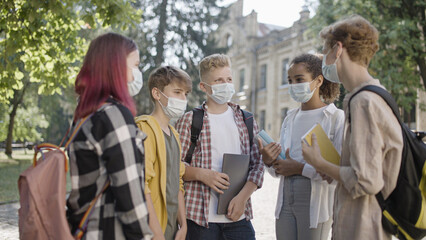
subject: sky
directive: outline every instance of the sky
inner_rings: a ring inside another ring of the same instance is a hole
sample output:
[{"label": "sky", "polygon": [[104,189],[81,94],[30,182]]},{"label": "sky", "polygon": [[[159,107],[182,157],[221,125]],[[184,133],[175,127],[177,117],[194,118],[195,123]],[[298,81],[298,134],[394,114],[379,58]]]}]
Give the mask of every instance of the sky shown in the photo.
[{"label": "sky", "polygon": [[[243,15],[245,16],[249,14],[253,9],[258,13],[258,21],[263,23],[267,23],[281,26],[288,27],[292,26],[293,22],[298,20],[300,17],[299,13],[306,1],[304,0],[244,0],[243,7]],[[223,0],[220,5],[225,6],[237,1],[235,0]],[[311,18],[313,15],[313,11],[311,7],[308,7],[311,13]],[[312,3],[312,0],[308,1]]]}]

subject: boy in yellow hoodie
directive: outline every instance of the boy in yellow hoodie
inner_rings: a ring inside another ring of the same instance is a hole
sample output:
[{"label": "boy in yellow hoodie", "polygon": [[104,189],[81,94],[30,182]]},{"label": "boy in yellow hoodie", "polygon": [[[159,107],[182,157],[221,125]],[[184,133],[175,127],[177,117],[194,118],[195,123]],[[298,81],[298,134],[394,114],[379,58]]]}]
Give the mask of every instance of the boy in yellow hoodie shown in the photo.
[{"label": "boy in yellow hoodie", "polygon": [[149,215],[149,224],[154,233],[155,239],[163,239],[163,234],[166,239],[185,239],[187,228],[184,198],[184,190],[182,177],[185,171],[185,167],[180,158],[181,154],[181,147],[178,133],[169,123],[172,118],[179,118],[185,112],[187,104],[187,94],[191,91],[192,87],[191,79],[187,73],[178,68],[170,66],[156,68],[150,75],[148,81],[150,96],[154,103],[154,111],[149,115],[144,115],[136,117],[135,121],[138,126],[147,136],[144,142],[145,152],[145,192]]}]

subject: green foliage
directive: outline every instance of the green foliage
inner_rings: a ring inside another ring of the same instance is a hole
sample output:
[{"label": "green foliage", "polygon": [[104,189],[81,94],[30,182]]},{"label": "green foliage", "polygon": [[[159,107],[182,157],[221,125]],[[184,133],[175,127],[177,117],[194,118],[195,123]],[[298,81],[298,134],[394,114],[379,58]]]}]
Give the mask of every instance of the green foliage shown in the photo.
[{"label": "green foliage", "polygon": [[7,112],[8,109],[6,105],[2,104],[0,104],[0,142],[4,141],[6,139],[7,135],[8,115]]},{"label": "green foliage", "polygon": [[41,134],[38,130],[42,128],[47,128],[49,124],[46,120],[45,116],[39,113],[39,108],[35,106],[32,106],[27,108],[19,108],[17,112],[16,119],[14,127],[14,139],[21,142],[26,141],[30,141],[35,142],[41,140]]},{"label": "green foliage", "polygon": [[[113,1],[101,0],[60,0],[45,1],[5,0],[0,2],[0,102],[1,108],[6,109],[13,123],[17,119],[13,132],[15,137],[27,139],[31,138],[36,139],[40,138],[39,130],[46,127],[45,120],[35,106],[19,109],[22,105],[22,101],[27,98],[25,89],[35,89],[35,95],[43,95],[62,94],[62,89],[68,87],[74,81],[88,44],[84,36],[91,36],[101,28],[113,26],[119,29],[124,29],[141,22],[142,11],[134,7],[135,0],[117,0]],[[13,135],[8,135],[6,153],[10,155]],[[6,125],[2,123],[0,137],[6,134]],[[29,122],[21,122],[32,115],[37,115],[38,119],[33,116]],[[0,121],[4,121],[6,115],[0,115]],[[36,121],[35,125],[31,120]]]},{"label": "green foliage", "polygon": [[[318,32],[324,27],[346,16],[357,14],[362,16],[371,22],[378,30],[380,34],[379,41],[380,48],[370,64],[369,70],[372,75],[380,80],[383,85],[393,94],[399,104],[407,110],[410,110],[417,97],[417,89],[425,89],[426,73],[426,67],[425,62],[426,56],[425,45],[424,41],[426,28],[425,13],[426,2],[421,0],[411,0],[413,1],[402,0],[319,0],[319,5],[317,9],[316,14],[310,21],[311,35],[318,39]],[[421,80],[423,75],[423,83]]]},{"label": "green foliage", "polygon": [[48,142],[59,145],[62,139],[70,125],[73,115],[76,104],[74,89],[70,87],[62,90],[63,94],[62,95],[56,94],[48,96],[39,96],[39,102],[40,110],[45,113],[46,119],[49,123],[48,128],[41,130],[45,142]]},{"label": "green foliage", "polygon": [[124,34],[135,40],[139,46],[141,59],[141,63],[144,80],[144,85],[142,90],[135,98],[138,114],[146,114],[151,112],[153,105],[149,97],[147,80],[149,75],[152,70],[161,65],[172,65],[180,67],[190,75],[193,81],[193,92],[189,96],[189,107],[197,106],[200,102],[203,95],[198,88],[198,84],[199,80],[197,66],[198,62],[204,57],[210,54],[218,52],[224,52],[224,50],[216,47],[217,45],[214,39],[210,37],[211,33],[216,29],[218,25],[225,17],[223,8],[218,6],[216,0],[139,0],[140,8],[144,9],[144,24],[136,27],[130,28]]},{"label": "green foliage", "polygon": [[13,89],[18,90],[23,87],[22,80],[27,73],[31,83],[38,83],[38,94],[52,94],[62,92],[60,87],[69,85],[73,80],[78,70],[78,66],[87,46],[86,41],[77,34],[83,28],[97,28],[100,24],[104,27],[115,23],[119,27],[125,27],[140,20],[140,11],[134,9],[131,5],[131,1],[124,0],[120,1],[93,0],[89,1],[68,0],[42,1],[7,0],[1,2],[0,13],[2,17],[0,21],[0,51],[2,52],[0,62],[0,101],[7,104],[13,96]]}]

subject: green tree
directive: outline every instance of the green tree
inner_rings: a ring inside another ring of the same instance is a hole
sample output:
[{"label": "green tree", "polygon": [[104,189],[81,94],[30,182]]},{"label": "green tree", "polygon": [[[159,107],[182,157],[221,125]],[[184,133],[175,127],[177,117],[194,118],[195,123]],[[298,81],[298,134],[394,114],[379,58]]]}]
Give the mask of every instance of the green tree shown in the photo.
[{"label": "green tree", "polygon": [[315,15],[310,21],[311,32],[317,37],[320,30],[324,27],[344,17],[353,14],[359,14],[371,22],[379,31],[379,42],[380,48],[373,59],[370,65],[370,73],[381,81],[397,100],[397,103],[409,112],[417,98],[417,90],[421,89],[425,90],[426,82],[426,49],[425,45],[426,27],[425,13],[426,7],[426,2],[422,0],[342,0],[338,1],[332,0],[319,0],[319,4]]},{"label": "green tree", "polygon": [[152,104],[148,96],[148,89],[147,82],[149,74],[153,69],[164,64],[174,65],[180,67],[188,73],[193,78],[193,93],[189,97],[189,108],[198,104],[202,95],[198,88],[198,75],[197,64],[204,56],[218,52],[225,52],[227,49],[218,48],[215,39],[211,38],[211,34],[217,27],[220,22],[226,17],[226,13],[223,7],[219,7],[216,0],[140,0],[139,4],[144,11],[144,23],[135,28],[130,28],[125,34],[135,40],[139,47],[141,55],[141,63],[144,76],[144,86],[140,93],[135,98],[138,110],[138,113],[149,113],[152,109]]},{"label": "green tree", "polygon": [[48,94],[61,93],[61,87],[67,86],[74,78],[78,70],[78,66],[84,54],[87,44],[85,40],[79,36],[79,31],[83,29],[94,29],[112,25],[122,29],[141,21],[141,11],[134,8],[132,4],[134,0],[118,0],[114,1],[94,0],[85,1],[80,0],[27,1],[23,0],[5,0],[0,3],[0,50],[1,54],[0,63],[0,104],[11,105],[6,144],[6,154],[10,156],[12,152],[11,143],[12,143],[15,118],[26,94],[27,89],[35,85],[38,94]]}]

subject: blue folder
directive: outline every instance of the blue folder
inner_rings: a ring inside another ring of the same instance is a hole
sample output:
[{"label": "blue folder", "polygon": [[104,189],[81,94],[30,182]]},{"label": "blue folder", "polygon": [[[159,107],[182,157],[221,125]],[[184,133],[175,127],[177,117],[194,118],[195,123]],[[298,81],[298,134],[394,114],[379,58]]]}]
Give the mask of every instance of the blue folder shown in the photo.
[{"label": "blue folder", "polygon": [[[270,143],[272,142],[276,142],[265,132],[267,131],[261,130],[258,135],[258,137],[262,140],[262,144],[265,146]],[[279,158],[280,158],[284,160],[286,158],[285,155],[284,148],[279,155],[278,159]]]}]

